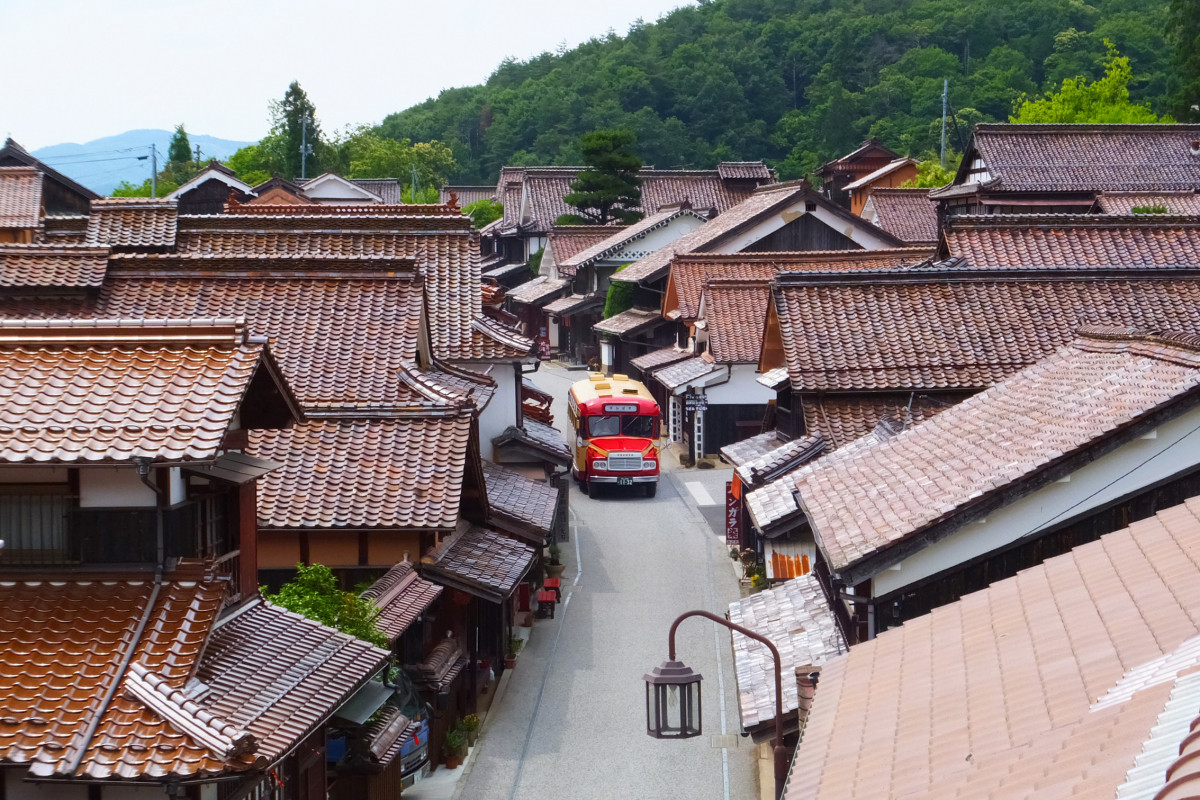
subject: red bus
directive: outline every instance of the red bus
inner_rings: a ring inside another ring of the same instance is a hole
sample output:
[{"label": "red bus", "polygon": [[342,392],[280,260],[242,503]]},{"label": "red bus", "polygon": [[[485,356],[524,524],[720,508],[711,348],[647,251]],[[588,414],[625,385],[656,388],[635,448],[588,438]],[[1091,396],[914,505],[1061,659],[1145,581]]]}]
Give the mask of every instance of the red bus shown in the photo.
[{"label": "red bus", "polygon": [[573,436],[571,446],[573,452],[572,473],[583,491],[595,494],[601,485],[643,486],[647,497],[655,497],[659,477],[659,460],[660,412],[658,404],[643,384],[619,373],[607,378],[599,373],[592,373],[588,379],[577,382],[570,389],[568,407]]}]

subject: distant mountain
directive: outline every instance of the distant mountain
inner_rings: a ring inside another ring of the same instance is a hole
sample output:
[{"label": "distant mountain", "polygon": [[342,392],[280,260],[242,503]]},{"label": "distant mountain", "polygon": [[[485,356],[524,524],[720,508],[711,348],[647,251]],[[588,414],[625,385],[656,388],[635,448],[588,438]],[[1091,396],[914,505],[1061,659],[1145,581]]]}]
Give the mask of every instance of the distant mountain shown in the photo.
[{"label": "distant mountain", "polygon": [[[157,147],[161,170],[173,131],[150,129],[141,129],[94,140],[83,144],[67,143],[53,145],[34,150],[32,154],[50,166],[98,193],[106,196],[123,181],[139,184],[150,176],[149,159],[137,160],[141,156],[148,156],[150,144]],[[199,144],[202,159],[225,159],[241,148],[255,142],[228,140],[189,132],[189,141],[194,149]]]}]

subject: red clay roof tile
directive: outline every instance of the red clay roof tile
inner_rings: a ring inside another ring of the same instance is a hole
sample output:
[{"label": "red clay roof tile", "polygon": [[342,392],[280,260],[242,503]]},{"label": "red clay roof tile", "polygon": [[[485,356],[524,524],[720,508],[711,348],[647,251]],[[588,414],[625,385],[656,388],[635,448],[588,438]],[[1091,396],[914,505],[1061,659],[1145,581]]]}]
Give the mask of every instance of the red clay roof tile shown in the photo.
[{"label": "red clay roof tile", "polygon": [[37,228],[41,219],[42,203],[42,174],[37,168],[26,166],[0,166],[0,228]]},{"label": "red clay roof tile", "polygon": [[252,432],[249,454],[284,464],[259,481],[258,514],[262,528],[366,528],[453,529],[457,521],[471,422],[470,410],[435,416],[416,415],[401,419],[313,419],[285,430]]},{"label": "red clay roof tile", "polygon": [[795,487],[831,569],[840,571],[958,513],[962,508],[1024,480],[1045,467],[1102,441],[1145,415],[1177,401],[1200,386],[1200,337],[1113,333],[1098,329],[1036,364],[916,426],[869,446],[839,450],[803,468],[793,476]]},{"label": "red clay roof tile", "polygon": [[[1195,652],[1163,671],[1161,684],[1143,681],[1139,676],[1193,645],[1200,630],[1200,595],[1187,589],[1200,582],[1193,550],[1200,533],[1200,501],[1194,499],[1050,560],[854,647],[826,663],[784,793],[786,800],[809,798],[945,798],[1112,797],[1123,783],[1166,705],[1173,684],[1196,664]],[[1132,679],[1137,687],[1113,705],[1103,706],[1095,700]]]},{"label": "red clay roof tile", "polygon": [[88,245],[115,248],[167,248],[175,245],[178,216],[176,202],[150,198],[108,198],[92,201],[86,240]]},{"label": "red clay roof tile", "polygon": [[786,363],[793,391],[970,389],[984,387],[1028,365],[1071,340],[1075,328],[1082,324],[1114,324],[1188,331],[1199,329],[1195,309],[1200,300],[1200,284],[1189,272],[1164,273],[1138,268],[1080,272],[939,270],[932,269],[829,275],[780,273],[774,293]]},{"label": "red clay roof tile", "polygon": [[22,245],[10,244],[0,245],[0,287],[22,287],[65,288],[98,287],[102,284],[107,268],[109,254],[107,249],[54,243]]},{"label": "red clay roof tile", "polygon": [[12,462],[127,461],[138,457],[169,461],[210,459],[216,455],[263,357],[266,345],[245,342],[244,328],[233,319],[190,325],[170,321],[118,322],[60,322],[9,320],[0,324],[0,459]]},{"label": "red clay roof tile", "polygon": [[407,562],[399,562],[362,593],[362,597],[374,602],[380,611],[375,623],[391,642],[402,635],[415,620],[441,596],[443,588],[419,577],[414,566]]}]

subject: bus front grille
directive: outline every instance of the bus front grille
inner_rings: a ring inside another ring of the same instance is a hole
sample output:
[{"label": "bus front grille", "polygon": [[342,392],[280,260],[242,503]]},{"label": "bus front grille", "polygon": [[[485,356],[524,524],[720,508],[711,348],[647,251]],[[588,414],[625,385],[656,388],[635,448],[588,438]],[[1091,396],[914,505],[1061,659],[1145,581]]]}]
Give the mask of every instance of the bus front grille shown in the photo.
[{"label": "bus front grille", "polygon": [[642,469],[642,456],[640,452],[629,452],[610,452],[607,458],[609,471],[636,471]]}]

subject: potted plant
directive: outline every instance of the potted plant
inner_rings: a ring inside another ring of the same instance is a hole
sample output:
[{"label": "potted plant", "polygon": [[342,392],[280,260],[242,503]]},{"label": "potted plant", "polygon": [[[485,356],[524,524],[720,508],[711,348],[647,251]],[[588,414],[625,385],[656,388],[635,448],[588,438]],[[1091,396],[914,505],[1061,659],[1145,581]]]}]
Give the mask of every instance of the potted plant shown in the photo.
[{"label": "potted plant", "polygon": [[446,769],[455,769],[462,763],[467,744],[466,734],[456,727],[447,731],[444,738],[444,758]]},{"label": "potted plant", "polygon": [[749,570],[749,575],[753,592],[758,592],[765,588],[768,583],[765,573],[765,569],[762,565],[758,565]]},{"label": "potted plant", "polygon": [[468,714],[462,718],[459,724],[464,732],[469,746],[474,746],[477,740],[480,721],[478,716],[474,714]]},{"label": "potted plant", "polygon": [[509,642],[509,648],[504,658],[506,670],[515,667],[517,659],[517,655],[523,644],[523,640],[516,636],[511,636]]},{"label": "potted plant", "polygon": [[548,578],[561,578],[566,566],[561,562],[561,548],[557,542],[552,542],[548,549],[548,556],[545,562],[545,568]]}]

